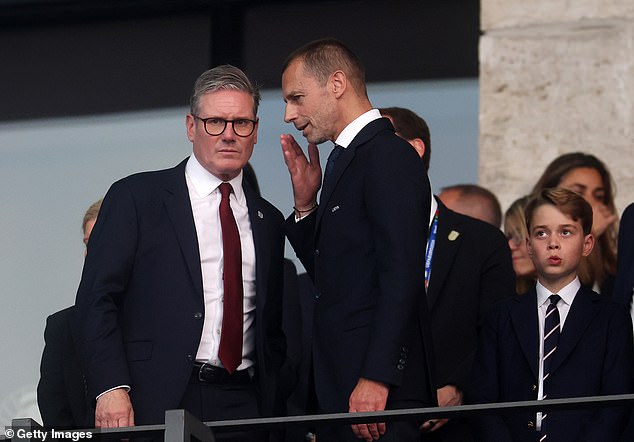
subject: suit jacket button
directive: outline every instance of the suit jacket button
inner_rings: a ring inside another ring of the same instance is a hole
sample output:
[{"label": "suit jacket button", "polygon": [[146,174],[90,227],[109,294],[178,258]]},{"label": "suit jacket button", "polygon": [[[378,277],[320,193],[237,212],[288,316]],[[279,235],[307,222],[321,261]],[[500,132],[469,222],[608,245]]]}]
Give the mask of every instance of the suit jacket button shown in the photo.
[{"label": "suit jacket button", "polygon": [[187,354],[187,359],[188,361],[192,361],[193,359],[193,357],[190,353],[188,356]]},{"label": "suit jacket button", "polygon": [[319,249],[315,249],[315,255],[318,256],[320,255],[320,253]]},{"label": "suit jacket button", "polygon": [[397,367],[398,370],[402,370],[404,369],[404,365],[400,364],[398,364]]},{"label": "suit jacket button", "polygon": [[406,363],[405,359],[400,359],[399,362],[400,365],[404,365]]},{"label": "suit jacket button", "polygon": [[201,319],[203,316],[201,312],[197,312],[193,315],[194,319]]},{"label": "suit jacket button", "polygon": [[315,299],[319,299],[321,297],[321,293],[320,292],[316,292],[314,296]]},{"label": "suit jacket button", "polygon": [[536,384],[533,384],[532,387],[532,391],[537,391],[537,387],[538,388]]},{"label": "suit jacket button", "polygon": [[527,425],[529,429],[533,429],[535,427],[535,423],[532,421],[528,421],[528,424]]}]

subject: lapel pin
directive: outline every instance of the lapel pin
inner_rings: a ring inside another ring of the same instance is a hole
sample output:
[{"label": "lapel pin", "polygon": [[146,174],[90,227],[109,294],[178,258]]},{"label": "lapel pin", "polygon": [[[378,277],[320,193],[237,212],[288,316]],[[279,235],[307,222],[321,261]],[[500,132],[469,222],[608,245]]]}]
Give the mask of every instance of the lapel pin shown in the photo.
[{"label": "lapel pin", "polygon": [[459,237],[460,233],[454,230],[453,230],[449,233],[448,237],[449,241],[454,241]]},{"label": "lapel pin", "polygon": [[263,219],[264,217],[263,213],[262,212],[258,210],[257,214],[260,219]]},{"label": "lapel pin", "polygon": [[337,205],[338,206],[334,206],[331,210],[331,213],[333,213],[337,211],[337,209],[338,211],[340,207]]}]

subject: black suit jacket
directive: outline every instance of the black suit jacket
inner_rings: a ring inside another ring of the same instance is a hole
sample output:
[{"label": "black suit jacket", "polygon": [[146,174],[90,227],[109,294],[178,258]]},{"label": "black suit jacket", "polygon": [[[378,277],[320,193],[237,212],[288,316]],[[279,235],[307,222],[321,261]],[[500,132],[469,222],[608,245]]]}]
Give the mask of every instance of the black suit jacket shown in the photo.
[{"label": "black suit jacket", "polygon": [[628,206],[624,212],[621,219],[619,231],[618,250],[618,268],[613,297],[614,301],[627,305],[631,305],[634,286],[634,203]]},{"label": "black suit jacket", "polygon": [[89,411],[89,403],[87,399],[85,381],[75,343],[72,336],[71,329],[75,307],[69,307],[50,315],[47,319],[44,335],[45,345],[42,356],[40,370],[40,378],[37,389],[37,400],[44,426],[48,428],[89,428],[94,426],[94,414]]},{"label": "black suit jacket", "polygon": [[[467,387],[477,346],[479,329],[489,308],[497,301],[515,295],[515,279],[510,250],[502,232],[491,224],[451,211],[436,197],[438,205],[438,226],[427,295],[431,318],[435,359],[436,384],[438,388],[448,385],[454,385],[464,392]],[[459,419],[452,419],[441,428],[428,435],[428,439],[435,441],[472,441],[472,431],[467,422]]]},{"label": "black suit jacket", "polygon": [[[561,398],[632,393],[634,361],[631,320],[625,308],[583,286],[578,292],[567,316],[551,366],[548,397],[552,399]],[[473,400],[477,403],[533,400],[537,399],[539,366],[539,338],[536,290],[532,289],[525,295],[503,301],[492,310],[484,325],[474,367]],[[615,441],[622,430],[626,412],[618,408],[548,411],[549,427],[548,439],[559,441]],[[479,435],[483,441],[536,441],[535,414],[530,411],[501,417],[483,417],[476,420],[481,426]]]},{"label": "black suit jacket", "polygon": [[317,289],[313,327],[313,363],[315,388],[320,409],[330,412],[348,411],[348,400],[360,376],[391,385],[388,407],[406,403],[412,406],[435,403],[435,395],[430,385],[428,361],[429,333],[424,330],[429,324],[424,288],[424,252],[430,201],[430,188],[422,163],[410,145],[395,135],[388,119],[378,119],[365,126],[336,161],[331,178],[323,185],[319,209],[297,223],[292,214],[285,223],[287,235],[298,256],[311,276]]},{"label": "black suit jacket", "polygon": [[[204,309],[202,279],[197,237],[185,176],[186,159],[175,168],[133,175],[113,184],[104,199],[96,225],[92,233],[76,302],[80,319],[78,326],[90,398],[118,385],[131,385],[130,394],[137,424],[164,422],[164,410],[178,407],[189,379],[202,332]],[[260,390],[261,412],[265,415],[283,411],[286,392],[279,389],[278,379],[292,379],[285,357],[285,339],[281,328],[283,248],[282,217],[278,210],[244,186],[256,252],[256,367]]]},{"label": "black suit jacket", "polygon": [[469,378],[477,344],[478,330],[490,306],[497,301],[515,295],[515,276],[509,247],[502,232],[488,223],[454,212],[437,199],[439,220],[427,296],[431,316],[435,358],[437,388],[450,384],[464,390]]}]

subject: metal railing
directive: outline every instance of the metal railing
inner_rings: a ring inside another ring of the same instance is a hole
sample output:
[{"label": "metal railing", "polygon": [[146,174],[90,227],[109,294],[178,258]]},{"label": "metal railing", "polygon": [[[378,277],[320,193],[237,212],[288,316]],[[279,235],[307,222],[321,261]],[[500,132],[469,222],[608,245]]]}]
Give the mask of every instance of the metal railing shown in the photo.
[{"label": "metal railing", "polygon": [[[184,410],[166,410],[165,424],[117,428],[72,430],[57,432],[58,437],[53,437],[52,430],[46,430],[33,419],[27,418],[14,419],[11,426],[4,430],[10,432],[0,440],[20,441],[71,440],[78,442],[88,439],[103,441],[130,439],[141,437],[163,437],[166,442],[189,442],[194,438],[202,442],[215,442],[214,433],[219,432],[270,430],[288,428],[294,426],[309,427],[323,425],[346,425],[358,423],[387,422],[402,420],[423,420],[443,418],[473,417],[478,415],[501,414],[525,411],[535,412],[540,411],[621,406],[632,406],[634,402],[634,394],[584,397],[468,405],[449,407],[434,407],[390,410],[379,412],[321,414],[267,418],[245,419],[202,422]],[[45,431],[48,437],[42,439]]]}]

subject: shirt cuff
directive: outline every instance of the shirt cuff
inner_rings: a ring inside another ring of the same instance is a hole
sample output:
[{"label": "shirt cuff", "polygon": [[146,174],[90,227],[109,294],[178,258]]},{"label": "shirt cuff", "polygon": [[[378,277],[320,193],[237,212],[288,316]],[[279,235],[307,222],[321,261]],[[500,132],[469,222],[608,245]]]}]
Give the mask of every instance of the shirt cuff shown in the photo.
[{"label": "shirt cuff", "polygon": [[128,392],[130,391],[130,386],[126,385],[120,385],[107,390],[103,392],[96,397],[96,400],[100,399],[99,398],[105,394],[117,389],[125,389],[127,393]]}]

